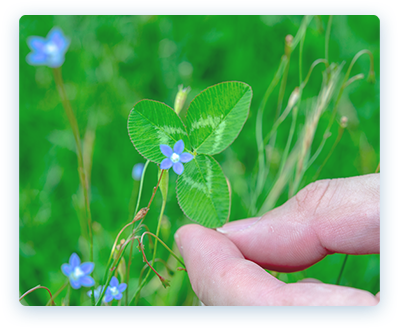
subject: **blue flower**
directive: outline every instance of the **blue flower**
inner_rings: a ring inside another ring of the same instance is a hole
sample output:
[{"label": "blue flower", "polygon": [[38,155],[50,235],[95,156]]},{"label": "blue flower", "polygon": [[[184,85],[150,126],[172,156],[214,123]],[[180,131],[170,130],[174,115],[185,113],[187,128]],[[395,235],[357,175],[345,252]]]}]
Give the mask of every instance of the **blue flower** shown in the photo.
[{"label": "blue flower", "polygon": [[120,285],[118,279],[114,276],[113,276],[110,282],[110,284],[107,288],[106,293],[105,291],[104,302],[106,303],[110,302],[114,299],[119,301],[122,297],[122,292],[126,290],[127,284],[125,283],[121,283]]},{"label": "blue flower", "polygon": [[36,36],[32,36],[27,39],[28,46],[33,51],[27,55],[27,62],[31,65],[44,65],[48,66],[52,68],[57,68],[61,66],[64,62],[64,57],[67,50],[69,46],[70,42],[69,38],[66,38],[60,28],[54,27],[48,34],[46,38]]},{"label": "blue flower", "polygon": [[181,175],[184,170],[182,163],[187,163],[193,159],[193,155],[189,153],[183,153],[184,147],[184,143],[181,139],[174,144],[173,150],[167,145],[160,144],[161,151],[167,158],[162,161],[160,167],[162,169],[170,169],[173,165],[173,169],[176,174]]},{"label": "blue flower", "polygon": [[69,260],[69,264],[63,264],[61,267],[62,272],[69,278],[71,286],[75,289],[79,289],[81,286],[90,287],[95,284],[94,280],[91,276],[87,276],[94,270],[94,262],[89,262],[81,263],[80,259],[76,253],[73,253]]},{"label": "blue flower", "polygon": [[140,181],[142,174],[144,166],[144,164],[142,163],[138,163],[134,165],[132,172],[132,176],[134,180],[139,181]]}]

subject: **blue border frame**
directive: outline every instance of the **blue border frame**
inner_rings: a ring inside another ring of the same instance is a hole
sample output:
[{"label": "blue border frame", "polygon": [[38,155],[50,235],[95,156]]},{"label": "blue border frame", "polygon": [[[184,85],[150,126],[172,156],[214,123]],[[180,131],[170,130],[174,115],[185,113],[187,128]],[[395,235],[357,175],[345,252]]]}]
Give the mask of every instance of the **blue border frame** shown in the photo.
[{"label": "blue border frame", "polygon": [[[2,304],[8,322],[24,326],[41,327],[73,326],[120,327],[263,327],[268,326],[305,327],[364,327],[386,324],[395,316],[397,297],[397,205],[397,97],[397,29],[395,15],[390,7],[383,4],[364,2],[189,2],[157,2],[55,2],[42,2],[20,3],[8,8],[3,17],[2,48],[2,94],[1,129],[2,135],[1,156],[2,280]],[[380,18],[381,48],[381,240],[381,303],[374,307],[110,307],[106,308],[86,307],[24,307],[18,301],[18,277],[12,275],[18,273],[19,202],[18,191],[19,142],[18,89],[19,66],[18,57],[19,18],[23,15],[44,15],[48,14],[79,15],[123,14],[129,14],[247,14],[281,14],[376,15]]]}]

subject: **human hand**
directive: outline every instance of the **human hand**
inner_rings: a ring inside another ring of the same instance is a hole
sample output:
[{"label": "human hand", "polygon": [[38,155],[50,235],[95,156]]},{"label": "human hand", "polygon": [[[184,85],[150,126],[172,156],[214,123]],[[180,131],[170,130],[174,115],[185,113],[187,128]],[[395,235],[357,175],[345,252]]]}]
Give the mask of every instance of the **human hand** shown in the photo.
[{"label": "human hand", "polygon": [[332,285],[310,280],[296,283],[285,284],[266,272],[263,268],[276,271],[291,272],[305,269],[332,253],[359,254],[368,254],[379,253],[379,219],[379,173],[343,179],[323,180],[310,184],[283,205],[258,218],[252,218],[228,223],[217,231],[194,224],[184,226],[177,231],[175,238],[179,249],[184,259],[193,289],[201,301],[206,305],[272,305],[276,306],[287,305],[303,306],[318,305],[376,305],[379,301],[379,293],[375,296],[366,291],[348,287]]}]

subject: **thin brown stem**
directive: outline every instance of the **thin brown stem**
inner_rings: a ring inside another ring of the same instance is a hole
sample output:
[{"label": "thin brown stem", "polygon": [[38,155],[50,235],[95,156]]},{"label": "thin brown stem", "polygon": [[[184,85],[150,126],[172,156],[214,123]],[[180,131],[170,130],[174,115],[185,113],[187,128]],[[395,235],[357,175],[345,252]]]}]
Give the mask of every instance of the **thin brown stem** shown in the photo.
[{"label": "thin brown stem", "polygon": [[29,294],[38,289],[43,289],[47,290],[50,296],[50,299],[52,306],[56,306],[53,300],[53,297],[51,292],[48,288],[44,286],[39,285],[29,290],[22,295],[19,299],[20,302],[23,298],[24,298]]},{"label": "thin brown stem", "polygon": [[148,261],[145,254],[144,250],[144,246],[141,238],[141,241],[137,239],[139,244],[138,248],[142,254],[143,256],[143,260],[154,272],[157,275],[161,282],[165,287],[168,286],[167,280],[156,271]]},{"label": "thin brown stem", "polygon": [[50,299],[47,303],[46,306],[50,306],[49,305],[54,303],[54,299],[63,291],[68,284],[69,282],[69,280],[67,280],[55,294]]}]

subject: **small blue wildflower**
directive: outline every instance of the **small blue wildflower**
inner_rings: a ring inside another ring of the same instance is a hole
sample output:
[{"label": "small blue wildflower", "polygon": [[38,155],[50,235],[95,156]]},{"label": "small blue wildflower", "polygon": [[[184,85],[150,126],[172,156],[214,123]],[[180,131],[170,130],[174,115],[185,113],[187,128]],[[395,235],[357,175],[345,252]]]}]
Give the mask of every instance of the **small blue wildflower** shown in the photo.
[{"label": "small blue wildflower", "polygon": [[[99,286],[94,290],[94,295],[96,301],[100,296],[102,291],[102,289],[105,287],[101,285]],[[92,290],[91,290],[87,292],[87,294],[90,298],[92,295]]]},{"label": "small blue wildflower", "polygon": [[65,58],[64,57],[67,50],[69,46],[70,42],[69,38],[65,37],[61,29],[55,26],[48,34],[46,38],[36,36],[32,36],[27,39],[28,46],[33,51],[27,55],[27,62],[31,65],[44,65],[48,66],[52,68],[57,68],[61,66],[64,62]]},{"label": "small blue wildflower", "polygon": [[62,272],[69,278],[71,286],[75,289],[79,289],[81,286],[90,287],[95,284],[94,280],[91,276],[87,276],[94,270],[94,262],[89,262],[81,263],[80,259],[76,253],[73,253],[69,260],[69,264],[63,264],[61,267]]},{"label": "small blue wildflower", "polygon": [[107,288],[106,293],[105,291],[104,302],[106,303],[110,302],[114,299],[119,301],[122,297],[122,293],[127,287],[127,283],[121,283],[120,285],[118,279],[114,276],[113,276],[110,282],[110,284]]},{"label": "small blue wildflower", "polygon": [[142,163],[138,163],[134,165],[132,172],[132,176],[134,180],[139,181],[140,181],[142,174],[144,166],[144,164]]},{"label": "small blue wildflower", "polygon": [[167,145],[160,144],[161,151],[167,158],[162,161],[160,167],[162,169],[170,169],[173,165],[173,169],[176,174],[181,175],[184,170],[182,163],[187,163],[193,159],[193,155],[189,153],[183,153],[184,147],[184,143],[181,139],[174,144],[173,150]]}]

